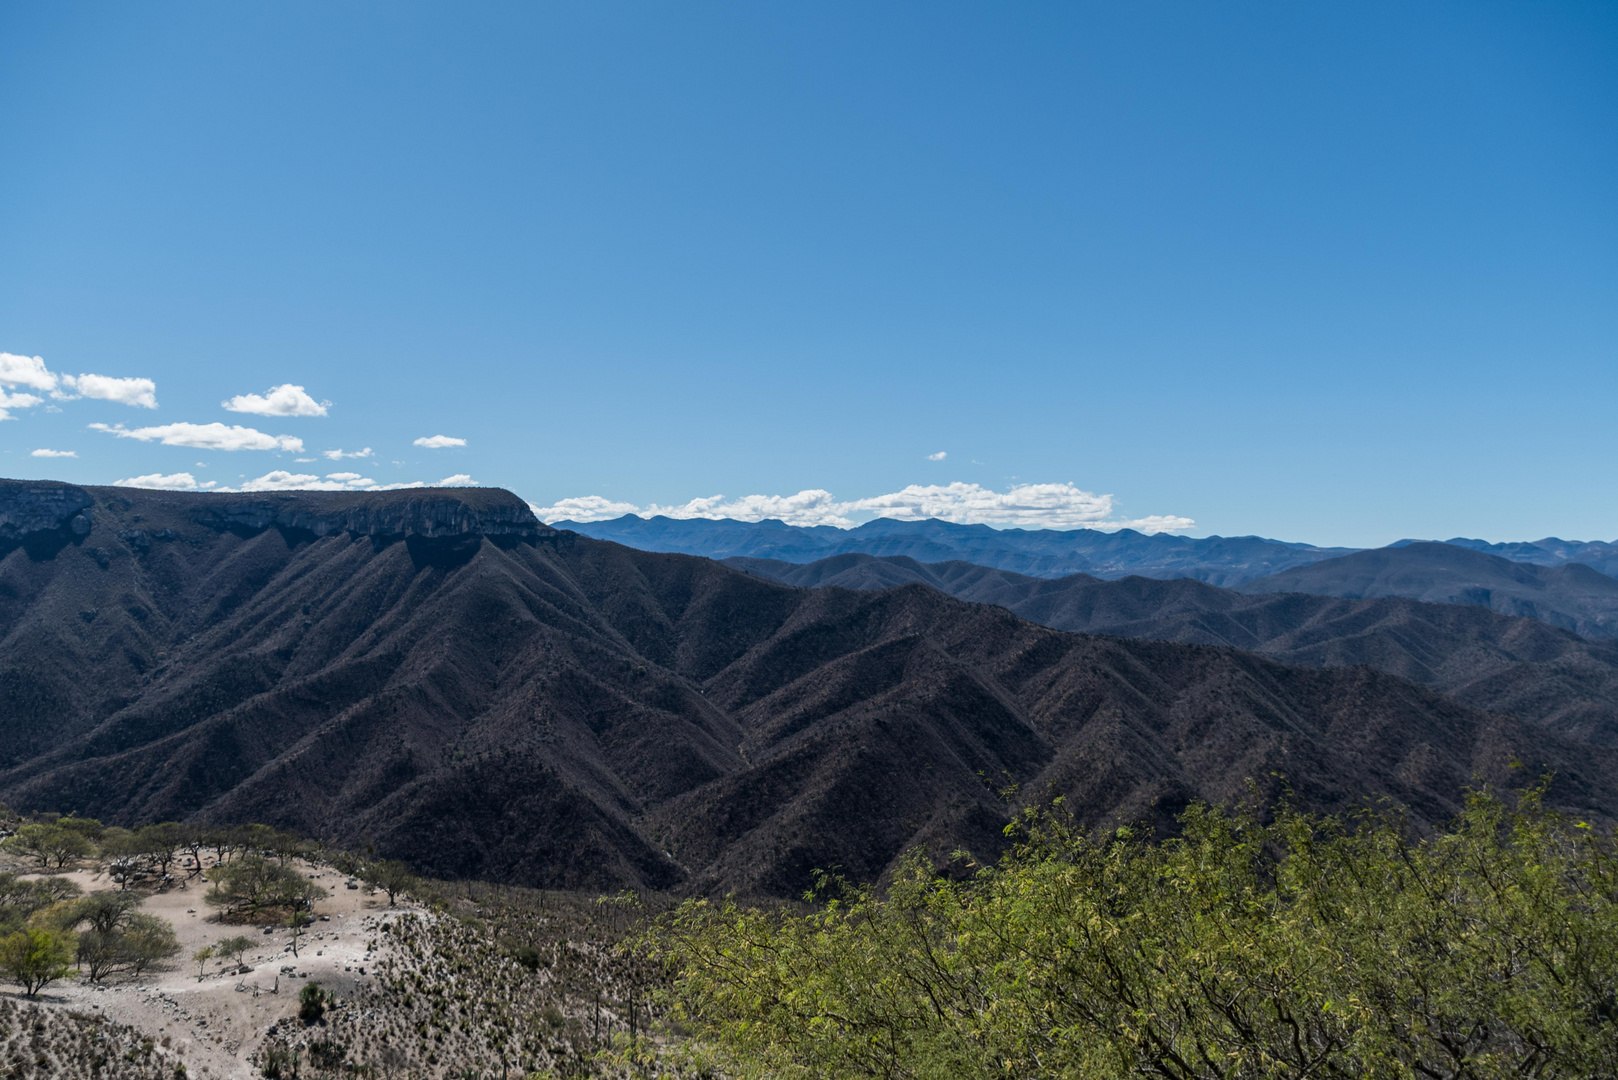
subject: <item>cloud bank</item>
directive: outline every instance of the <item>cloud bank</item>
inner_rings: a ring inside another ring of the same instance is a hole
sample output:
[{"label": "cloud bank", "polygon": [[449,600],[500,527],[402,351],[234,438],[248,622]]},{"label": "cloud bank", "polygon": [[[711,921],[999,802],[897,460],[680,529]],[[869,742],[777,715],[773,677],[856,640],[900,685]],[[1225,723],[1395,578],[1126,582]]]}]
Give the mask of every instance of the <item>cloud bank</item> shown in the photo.
[{"label": "cloud bank", "polygon": [[88,426],[92,429],[145,442],[159,442],[164,445],[192,447],[201,449],[230,451],[247,450],[276,450],[299,453],[304,449],[302,440],[293,436],[267,434],[252,428],[219,423],[199,424],[180,422],[166,425],[127,429],[122,424],[112,425],[97,423]]},{"label": "cloud bank", "polygon": [[206,491],[224,493],[286,491],[377,491],[447,487],[479,486],[469,474],[456,474],[433,483],[423,481],[383,484],[354,472],[341,472],[324,475],[294,473],[284,470],[273,470],[261,476],[244,481],[239,488],[220,486],[213,481],[199,483],[192,473],[186,472],[165,475],[156,473],[116,480],[113,485],[156,490],[189,491]]},{"label": "cloud bank", "polygon": [[961,524],[977,524],[1034,529],[1135,529],[1148,533],[1185,531],[1195,527],[1191,518],[1160,514],[1133,519],[1117,518],[1114,495],[1089,493],[1070,483],[1016,485],[1001,493],[974,483],[957,482],[945,485],[909,485],[899,492],[839,502],[828,490],[810,489],[788,496],[751,495],[731,500],[719,494],[676,505],[651,504],[643,507],[594,495],[564,499],[549,507],[534,507],[542,521],[599,521],[633,513],[645,517],[732,519],[747,521],[777,519],[793,525],[828,525],[846,529],[875,518],[915,521],[935,518]]},{"label": "cloud bank", "polygon": [[156,490],[193,491],[210,490],[216,488],[216,482],[199,483],[191,472],[182,472],[168,475],[156,473],[121,479],[114,481],[114,486],[129,487]]},{"label": "cloud bank", "polygon": [[338,461],[346,459],[363,459],[375,456],[372,448],[366,447],[359,451],[348,452],[341,449],[322,451],[323,456],[331,460]]},{"label": "cloud bank", "polygon": [[234,396],[221,404],[228,411],[267,416],[290,417],[325,417],[331,404],[327,401],[317,401],[307,394],[303,386],[287,383],[270,389],[265,395],[251,394]]},{"label": "cloud bank", "polygon": [[463,447],[467,445],[467,439],[440,435],[435,435],[430,437],[422,437],[414,440],[412,445],[432,449],[439,449],[453,447]]},{"label": "cloud bank", "polygon": [[37,458],[75,458],[79,455],[74,451],[62,451],[44,448],[40,448],[31,451],[29,456]]},{"label": "cloud bank", "polygon": [[[111,401],[135,407],[157,408],[155,383],[152,379],[116,377],[94,374],[67,375],[49,371],[42,358],[0,352],[0,387],[21,387],[47,394],[54,400],[73,400],[87,398]],[[35,407],[45,400],[31,393],[10,393],[0,388],[0,420],[11,418],[7,409]]]}]

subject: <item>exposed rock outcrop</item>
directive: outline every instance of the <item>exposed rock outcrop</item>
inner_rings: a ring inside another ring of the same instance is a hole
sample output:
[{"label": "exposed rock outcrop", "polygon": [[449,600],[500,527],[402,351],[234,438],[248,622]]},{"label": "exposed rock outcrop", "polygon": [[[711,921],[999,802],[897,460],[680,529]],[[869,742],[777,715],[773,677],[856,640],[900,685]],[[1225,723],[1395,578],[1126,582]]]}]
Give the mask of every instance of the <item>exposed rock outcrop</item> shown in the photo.
[{"label": "exposed rock outcrop", "polygon": [[59,533],[82,538],[90,532],[92,524],[88,510],[95,504],[92,495],[84,488],[57,482],[0,480],[0,543],[17,543],[35,534]]}]

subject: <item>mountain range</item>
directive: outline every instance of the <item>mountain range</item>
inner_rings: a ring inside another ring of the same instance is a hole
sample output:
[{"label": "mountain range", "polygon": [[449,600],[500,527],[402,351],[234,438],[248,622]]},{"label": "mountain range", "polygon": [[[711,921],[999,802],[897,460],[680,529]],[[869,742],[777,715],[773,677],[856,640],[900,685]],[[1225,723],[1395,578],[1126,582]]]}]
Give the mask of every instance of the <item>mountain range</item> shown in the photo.
[{"label": "mountain range", "polygon": [[[1510,714],[1588,742],[1618,746],[1618,640],[1592,640],[1534,618],[1499,614],[1480,605],[1422,602],[1399,597],[1341,597],[1275,592],[1260,582],[1232,591],[1189,579],[1159,580],[1137,576],[1111,581],[1082,575],[1043,580],[959,562],[924,564],[904,558],[845,555],[808,564],[740,558],[725,560],[728,566],[792,585],[873,590],[920,583],[965,600],[1002,606],[1027,619],[1060,630],[1234,647],[1292,664],[1314,667],[1372,666],[1423,684],[1473,707]],[[1481,555],[1513,572],[1536,569]]]},{"label": "mountain range", "polygon": [[1329,811],[1385,795],[1428,823],[1451,816],[1470,782],[1516,783],[1549,770],[1553,804],[1603,821],[1618,819],[1618,749],[1575,738],[1578,726],[1487,711],[1374,666],[1302,667],[1232,647],[1063,632],[917,582],[880,590],[792,587],[700,557],[643,551],[545,526],[510,492],[462,489],[360,493],[192,494],[0,481],[0,799],[20,809],[77,812],[124,824],[170,818],[223,822],[262,821],[412,861],[422,872],[557,887],[797,895],[819,867],[873,880],[914,845],[943,861],[958,846],[989,856],[1018,805],[1061,793],[1085,823],[1167,825],[1188,800],[1275,796],[1284,781],[1305,805]]},{"label": "mountain range", "polygon": [[963,561],[1038,577],[1059,577],[1081,572],[1106,579],[1135,574],[1154,577],[1187,577],[1227,586],[1353,551],[1348,548],[1321,548],[1254,537],[1212,537],[1195,539],[1163,533],[1149,535],[1136,531],[995,529],[985,525],[964,525],[933,519],[917,521],[878,519],[848,530],[829,526],[794,526],[772,520],[745,522],[736,520],[644,518],[631,514],[613,520],[584,523],[558,520],[555,527],[645,550],[691,554],[717,559],[751,557],[802,563],[848,553],[908,557],[921,562]]},{"label": "mountain range", "polygon": [[[752,522],[695,518],[641,517],[633,514],[598,522],[555,521],[553,526],[647,550],[684,553],[719,559],[746,557],[805,563],[844,554],[908,557],[924,563],[962,561],[1037,577],[1060,577],[1080,573],[1111,580],[1133,574],[1159,578],[1193,578],[1229,588],[1292,568],[1354,553],[1353,548],[1328,548],[1251,536],[1194,538],[1134,531],[997,529],[984,525],[963,525],[939,520],[905,521],[878,519],[849,530],[827,526],[792,526],[776,520]],[[1579,562],[1605,574],[1618,575],[1618,543],[1582,542],[1550,538],[1532,542],[1497,544],[1458,537],[1444,543],[1513,561],[1549,567]],[[1389,546],[1397,548],[1429,541],[1403,540]]]}]

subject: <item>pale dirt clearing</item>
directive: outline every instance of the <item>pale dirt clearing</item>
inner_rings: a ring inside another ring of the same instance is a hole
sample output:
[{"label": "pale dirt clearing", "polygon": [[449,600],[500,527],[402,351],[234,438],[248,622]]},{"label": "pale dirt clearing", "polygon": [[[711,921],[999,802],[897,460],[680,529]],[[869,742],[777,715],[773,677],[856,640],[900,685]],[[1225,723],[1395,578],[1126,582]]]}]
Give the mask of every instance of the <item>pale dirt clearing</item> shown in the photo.
[{"label": "pale dirt clearing", "polygon": [[[273,1026],[303,1028],[297,1017],[299,991],[313,981],[337,996],[339,1010],[372,971],[373,956],[366,945],[377,940],[375,925],[381,915],[419,909],[405,903],[389,909],[385,894],[345,887],[350,878],[326,867],[298,862],[297,867],[331,894],[313,906],[317,920],[300,939],[296,958],[291,954],[289,930],[277,926],[267,935],[260,926],[224,924],[202,899],[208,885],[197,878],[144,897],[141,909],[173,924],[182,952],[163,970],[136,978],[114,976],[97,986],[78,978],[52,984],[40,997],[46,1006],[67,1011],[93,1012],[142,1030],[183,1057],[190,1076],[256,1078],[260,1070],[249,1060]],[[201,980],[192,953],[236,934],[250,937],[254,943],[244,956],[249,972],[238,974],[221,957],[208,961]],[[116,889],[118,885],[97,869],[64,873],[88,892]]]}]

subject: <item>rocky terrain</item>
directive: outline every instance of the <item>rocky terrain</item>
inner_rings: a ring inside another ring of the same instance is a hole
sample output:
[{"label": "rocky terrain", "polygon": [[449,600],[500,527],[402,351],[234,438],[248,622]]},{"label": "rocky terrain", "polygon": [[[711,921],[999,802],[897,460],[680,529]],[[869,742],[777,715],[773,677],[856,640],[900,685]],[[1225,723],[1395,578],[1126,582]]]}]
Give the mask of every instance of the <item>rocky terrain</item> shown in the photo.
[{"label": "rocky terrain", "polygon": [[1448,818],[1467,784],[1553,770],[1555,803],[1601,819],[1618,817],[1616,752],[1462,704],[1408,680],[1366,667],[1306,669],[1230,648],[1067,634],[915,584],[880,592],[793,588],[695,557],[644,552],[543,527],[512,494],[496,491],[260,496],[174,494],[9,484],[6,521],[30,521],[0,563],[0,798],[21,810],[75,811],[123,824],[166,819],[266,823],[406,861],[434,876],[608,892],[621,887],[796,896],[823,866],[874,879],[916,845],[943,859],[958,846],[991,855],[1016,804],[1063,793],[1085,821],[1167,824],[1191,798],[1238,799],[1250,778],[1272,794],[1285,779],[1308,805],[1328,810],[1381,794],[1407,804],[1421,821]]}]

